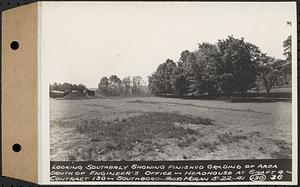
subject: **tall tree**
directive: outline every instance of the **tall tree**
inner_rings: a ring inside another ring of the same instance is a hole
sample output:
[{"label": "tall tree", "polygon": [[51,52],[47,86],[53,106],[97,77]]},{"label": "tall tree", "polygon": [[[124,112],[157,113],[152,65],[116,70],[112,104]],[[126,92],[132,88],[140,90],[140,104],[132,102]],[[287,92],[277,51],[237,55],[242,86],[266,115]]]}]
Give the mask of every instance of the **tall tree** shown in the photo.
[{"label": "tall tree", "polygon": [[[269,96],[272,88],[275,84],[278,79],[283,80],[284,80],[285,83],[285,78],[287,75],[291,75],[291,53],[287,52],[289,53],[286,53],[286,60],[278,59],[276,59],[272,57],[270,57],[265,54],[262,55],[259,65],[258,70],[258,74],[259,78],[263,81],[266,92]],[[284,45],[290,42],[288,37],[288,39],[284,42],[283,48],[284,46],[284,52],[290,51],[291,47],[291,46]]]},{"label": "tall tree", "polygon": [[190,85],[188,80],[184,69],[183,66],[179,66],[173,70],[171,77],[171,81],[172,93],[179,96],[186,95],[188,93],[189,89],[189,85]]},{"label": "tall tree", "polygon": [[111,94],[111,95],[115,96],[119,96],[121,94],[122,90],[122,82],[118,77],[117,75],[111,75],[109,78],[109,86]]},{"label": "tall tree", "polygon": [[270,57],[265,54],[262,55],[259,61],[258,74],[259,78],[263,81],[266,91],[267,95],[270,95],[271,90],[274,85],[279,78],[285,82],[285,78],[287,75],[291,75],[291,60],[292,54],[291,50],[292,50],[291,36],[287,36],[289,37],[283,42],[284,54],[287,60],[277,59]]},{"label": "tall tree", "polygon": [[270,95],[270,92],[275,83],[278,78],[284,74],[289,72],[290,70],[290,63],[288,63],[284,60],[272,58],[273,57],[266,56],[263,60],[259,67],[258,74],[258,76],[262,79],[268,96]]},{"label": "tall tree", "polygon": [[180,58],[178,62],[178,66],[180,66],[186,63],[188,63],[186,62],[190,59],[189,58],[191,52],[189,50],[185,50],[181,52]]},{"label": "tall tree", "polygon": [[162,89],[163,87],[162,91],[164,95],[168,94],[172,94],[171,80],[171,76],[173,71],[176,67],[176,65],[173,60],[169,59],[167,59],[165,63],[159,65],[159,66],[156,72],[157,76],[156,76],[159,80],[159,84],[160,82]]},{"label": "tall tree", "polygon": [[122,94],[127,95],[131,95],[132,86],[131,85],[131,77],[129,76],[127,76],[123,78],[122,82],[123,86],[123,89],[124,93]]},{"label": "tall tree", "polygon": [[188,54],[186,50],[185,56],[186,54],[186,58],[183,62],[181,66],[183,67],[184,71],[184,75],[188,81],[189,85],[188,92],[197,92],[197,94],[200,93],[201,88],[201,84],[200,82],[202,78],[202,74],[201,67],[196,62],[196,52],[189,52]]},{"label": "tall tree", "polygon": [[292,57],[292,37],[290,34],[287,39],[283,42],[284,53],[283,54],[286,58],[287,61],[291,61]]},{"label": "tall tree", "polygon": [[150,76],[148,76],[148,83],[149,83],[148,85],[150,93],[154,95],[160,96],[164,94],[164,86],[161,82],[161,81],[160,77],[157,72],[154,73]]},{"label": "tall tree", "polygon": [[142,77],[140,76],[134,76],[132,79],[132,94],[135,95],[139,95],[141,90],[139,89],[141,89],[142,81]]},{"label": "tall tree", "polygon": [[172,60],[171,59],[167,59],[165,63],[159,65],[157,69],[149,78],[149,88],[152,93],[156,95],[162,95],[173,94],[172,86],[171,83],[171,79],[173,71],[177,67],[176,63]]},{"label": "tall tree", "polygon": [[107,77],[105,76],[106,77],[102,77],[98,85],[98,88],[101,93],[107,96],[110,95],[109,81]]},{"label": "tall tree", "polygon": [[253,59],[253,54],[251,51],[251,45],[253,48],[254,44],[250,45],[243,40],[245,39],[237,39],[230,35],[227,39],[223,40],[218,40],[217,47],[220,57],[217,64],[217,72],[220,76],[221,88],[224,92],[229,93],[239,93],[244,97],[248,89],[254,87],[256,79],[256,75],[257,61]]},{"label": "tall tree", "polygon": [[201,43],[203,44],[198,44],[198,50],[196,53],[196,63],[198,67],[198,70],[201,71],[201,78],[199,81],[198,92],[201,93],[208,93],[208,95],[212,95],[218,92],[218,86],[217,81],[218,83],[218,77],[216,73],[216,71],[217,65],[216,67],[217,58],[219,57],[216,45],[211,44],[207,43]]}]

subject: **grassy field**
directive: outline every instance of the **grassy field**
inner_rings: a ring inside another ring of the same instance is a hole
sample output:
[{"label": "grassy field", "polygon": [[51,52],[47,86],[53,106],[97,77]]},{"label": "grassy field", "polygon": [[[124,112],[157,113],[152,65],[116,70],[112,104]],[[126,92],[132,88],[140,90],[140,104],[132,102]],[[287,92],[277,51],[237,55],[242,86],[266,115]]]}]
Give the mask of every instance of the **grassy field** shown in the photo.
[{"label": "grassy field", "polygon": [[172,98],[145,97],[143,98],[110,98],[79,100],[64,100],[50,99],[51,160],[55,161],[74,160],[80,161],[85,160],[105,161],[110,160],[182,160],[252,159],[291,158],[292,116],[291,102],[276,102],[256,103],[252,102],[242,103],[237,103],[225,101],[201,100],[188,100]]}]

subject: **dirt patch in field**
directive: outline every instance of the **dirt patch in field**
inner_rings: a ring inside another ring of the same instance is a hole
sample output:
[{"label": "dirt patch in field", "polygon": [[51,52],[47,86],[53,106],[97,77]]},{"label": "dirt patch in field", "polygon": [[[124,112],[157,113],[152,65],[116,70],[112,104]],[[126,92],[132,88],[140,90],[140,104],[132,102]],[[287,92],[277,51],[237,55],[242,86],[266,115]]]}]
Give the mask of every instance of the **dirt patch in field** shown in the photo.
[{"label": "dirt patch in field", "polygon": [[[117,119],[114,121],[104,121],[99,119],[83,120],[77,120],[76,124],[73,123],[76,132],[80,134],[84,134],[89,141],[89,146],[81,147],[68,152],[68,160],[99,160],[99,156],[105,160],[129,160],[138,155],[140,157],[152,155],[152,156],[164,152],[163,147],[159,141],[161,139],[182,139],[178,143],[178,147],[185,147],[190,145],[197,140],[198,131],[192,129],[187,127],[179,126],[178,123],[183,125],[186,124],[192,124],[202,126],[207,126],[214,125],[211,119],[182,115],[175,113],[167,113],[153,112],[151,113],[145,113],[141,115],[124,119]],[[63,126],[70,123],[69,121],[64,123],[60,122],[56,124]]]},{"label": "dirt patch in field", "polygon": [[292,152],[292,148],[291,150],[292,145],[288,143],[284,140],[279,140],[275,139],[277,140],[271,140],[271,142],[277,146],[277,150],[275,150],[275,151],[271,153],[271,156],[276,159],[281,158],[291,158]]},{"label": "dirt patch in field", "polygon": [[226,133],[218,135],[217,137],[220,143],[227,145],[227,144],[232,143],[236,143],[241,141],[242,140],[248,139],[247,138],[247,136],[243,135],[233,135],[231,132],[227,133],[226,131]]}]

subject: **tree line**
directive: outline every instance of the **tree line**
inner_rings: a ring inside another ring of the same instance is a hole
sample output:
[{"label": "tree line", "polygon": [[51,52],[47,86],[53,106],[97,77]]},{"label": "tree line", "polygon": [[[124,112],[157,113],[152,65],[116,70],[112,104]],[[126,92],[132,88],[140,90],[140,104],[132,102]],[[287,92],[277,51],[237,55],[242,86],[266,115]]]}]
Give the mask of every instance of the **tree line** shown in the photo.
[{"label": "tree line", "polygon": [[244,38],[236,38],[230,36],[224,40],[218,40],[217,44],[204,43],[198,44],[198,50],[193,52],[186,50],[182,51],[179,59],[176,63],[171,59],[167,59],[164,63],[160,64],[152,75],[148,77],[149,89],[151,93],[158,96],[167,95],[183,96],[184,95],[211,95],[226,94],[230,95],[237,94],[243,96],[250,90],[254,90],[265,89],[268,96],[271,90],[274,85],[278,84],[279,80],[283,80],[284,84],[288,84],[291,78],[291,35],[283,43],[284,52],[282,53],[287,59],[277,59],[262,52],[259,47],[251,43],[246,42]]},{"label": "tree line", "polygon": [[109,78],[105,76],[101,78],[101,79],[98,85],[98,89],[101,94],[107,96],[122,96],[143,95],[147,95],[148,93],[148,88],[143,80],[141,76],[132,76],[134,77],[128,76],[124,77],[122,80],[116,75],[111,75]]},{"label": "tree line", "polygon": [[82,92],[87,89],[85,85],[81,84],[78,84],[64,83],[63,84],[55,82],[55,83],[49,85],[49,91],[58,91],[65,92],[74,90],[78,90],[78,91]]},{"label": "tree line", "polygon": [[[141,76],[132,76],[134,77],[128,76],[124,77],[122,80],[116,75],[112,75],[109,77],[105,76],[101,78],[99,83],[98,86],[98,93],[105,96],[123,96],[144,95],[149,95],[149,91],[145,81],[143,80]],[[63,84],[55,82],[55,83],[49,85],[49,91],[57,91],[66,92],[70,91],[75,90],[82,92],[87,89],[85,85],[81,84],[79,84],[63,83]]]}]

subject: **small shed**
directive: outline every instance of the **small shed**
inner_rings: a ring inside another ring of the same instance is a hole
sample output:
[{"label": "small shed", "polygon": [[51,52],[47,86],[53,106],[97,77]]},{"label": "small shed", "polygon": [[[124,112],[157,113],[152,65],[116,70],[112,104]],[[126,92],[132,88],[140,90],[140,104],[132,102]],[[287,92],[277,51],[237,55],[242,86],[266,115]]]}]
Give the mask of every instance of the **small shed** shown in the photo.
[{"label": "small shed", "polygon": [[96,96],[96,91],[94,90],[88,89],[87,88],[84,92],[86,96]]}]

